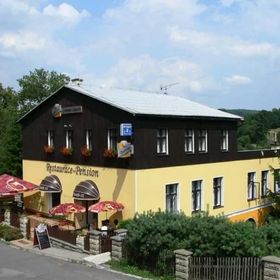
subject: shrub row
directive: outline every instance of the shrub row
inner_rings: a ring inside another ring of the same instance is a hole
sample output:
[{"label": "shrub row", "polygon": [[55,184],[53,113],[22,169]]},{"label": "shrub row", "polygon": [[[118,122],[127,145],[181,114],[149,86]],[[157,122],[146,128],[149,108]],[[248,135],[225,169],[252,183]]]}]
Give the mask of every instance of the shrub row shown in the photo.
[{"label": "shrub row", "polygon": [[5,240],[8,241],[15,240],[23,238],[23,236],[19,229],[13,228],[9,226],[4,224],[0,224],[0,238]]},{"label": "shrub row", "polygon": [[276,220],[271,220],[267,225],[257,228],[250,223],[246,222],[232,223],[227,219],[222,217],[218,218],[205,215],[200,215],[192,217],[187,217],[183,214],[177,214],[158,212],[150,212],[145,214],[137,215],[132,219],[122,222],[120,227],[128,229],[127,252],[127,259],[129,263],[152,271],[157,274],[172,274],[174,259],[174,255],[173,251],[177,249],[185,249],[193,252],[194,256],[247,256],[245,257],[254,256],[275,255],[280,256],[280,221]]}]

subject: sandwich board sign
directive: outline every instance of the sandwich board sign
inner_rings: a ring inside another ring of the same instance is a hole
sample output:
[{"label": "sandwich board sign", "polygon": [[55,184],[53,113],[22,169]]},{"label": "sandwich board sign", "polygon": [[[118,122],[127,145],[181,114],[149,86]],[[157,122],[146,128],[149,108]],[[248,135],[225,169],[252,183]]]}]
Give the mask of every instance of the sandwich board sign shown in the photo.
[{"label": "sandwich board sign", "polygon": [[39,249],[45,249],[51,247],[48,231],[47,226],[44,224],[40,224],[35,228],[34,241],[34,245],[38,245],[39,247]]}]

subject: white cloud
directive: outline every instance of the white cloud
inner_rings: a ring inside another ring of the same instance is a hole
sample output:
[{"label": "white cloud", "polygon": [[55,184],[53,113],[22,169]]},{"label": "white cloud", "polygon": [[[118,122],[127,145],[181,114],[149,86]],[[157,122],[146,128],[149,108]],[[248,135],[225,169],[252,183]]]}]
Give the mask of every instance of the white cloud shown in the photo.
[{"label": "white cloud", "polygon": [[8,33],[1,36],[0,37],[0,44],[6,49],[15,49],[16,51],[37,50],[44,48],[46,41],[45,39],[41,37],[36,34],[29,32],[19,32],[17,33]]},{"label": "white cloud", "polygon": [[205,75],[199,65],[176,57],[163,60],[158,60],[148,55],[142,55],[129,59],[122,59],[113,67],[106,72],[102,77],[97,75],[93,79],[88,76],[85,80],[94,80],[95,84],[120,87],[125,88],[138,89],[159,92],[161,86],[172,84],[172,87],[168,88],[168,92],[171,94],[190,96],[194,94],[213,87],[211,79]]},{"label": "white cloud", "polygon": [[225,80],[229,83],[236,85],[243,85],[250,84],[252,81],[249,77],[245,76],[237,75],[233,75],[230,77],[226,77]]},{"label": "white cloud", "polygon": [[254,43],[248,43],[244,42],[242,43],[238,43],[232,47],[233,54],[241,56],[262,56],[266,55],[271,54],[271,53],[273,49],[273,45],[269,43],[258,43],[252,44]]},{"label": "white cloud", "polygon": [[85,10],[83,10],[80,12],[77,10],[72,6],[66,3],[63,3],[58,6],[49,5],[43,9],[43,15],[44,15],[57,18],[63,21],[63,22],[72,23],[76,23],[82,19],[83,18],[90,16],[90,13]]},{"label": "white cloud", "polygon": [[32,5],[31,1],[25,0],[26,1],[18,0],[14,0],[10,1],[4,0],[0,0],[0,10],[5,11],[6,14],[18,15],[22,15],[21,16],[26,14],[31,15],[35,15],[39,14],[38,10],[33,6]]}]

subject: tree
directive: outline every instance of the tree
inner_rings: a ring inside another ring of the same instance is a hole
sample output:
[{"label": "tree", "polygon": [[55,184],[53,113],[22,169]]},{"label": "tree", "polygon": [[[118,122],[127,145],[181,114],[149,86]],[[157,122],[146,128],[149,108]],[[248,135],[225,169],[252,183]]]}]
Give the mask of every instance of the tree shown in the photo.
[{"label": "tree", "polygon": [[70,78],[64,74],[60,74],[54,71],[50,72],[41,68],[42,69],[35,69],[32,73],[30,70],[29,75],[25,75],[21,78],[18,81],[20,88],[18,95],[21,115],[23,115],[33,108],[41,102],[47,97],[53,93],[65,84],[69,82]]},{"label": "tree", "polygon": [[10,88],[3,88],[2,84],[0,84],[0,164],[0,173],[8,173],[16,176],[20,176],[22,172],[21,169],[21,134],[19,126],[16,122],[18,115],[18,101],[16,92]]},{"label": "tree", "polygon": [[41,102],[47,97],[53,93],[70,80],[69,76],[52,71],[50,72],[43,69],[35,69],[34,71],[29,73],[29,75],[25,75],[18,80],[20,88],[18,93],[10,88],[3,88],[0,82],[0,174],[4,173],[8,173],[16,176],[21,177],[22,173],[22,153],[21,130],[20,126],[17,122],[18,119]]}]

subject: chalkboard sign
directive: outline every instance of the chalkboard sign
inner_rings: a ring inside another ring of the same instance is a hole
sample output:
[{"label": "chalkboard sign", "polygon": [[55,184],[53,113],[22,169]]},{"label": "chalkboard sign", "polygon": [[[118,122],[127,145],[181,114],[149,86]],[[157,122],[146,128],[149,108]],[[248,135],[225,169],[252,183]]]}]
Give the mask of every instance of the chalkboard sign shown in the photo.
[{"label": "chalkboard sign", "polygon": [[43,224],[39,224],[35,229],[34,241],[34,245],[38,245],[40,249],[45,249],[51,247],[49,236],[47,228],[47,226]]}]

